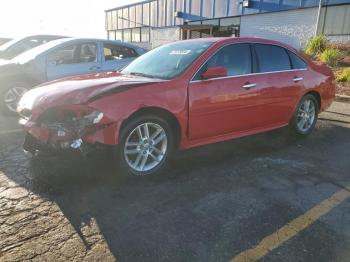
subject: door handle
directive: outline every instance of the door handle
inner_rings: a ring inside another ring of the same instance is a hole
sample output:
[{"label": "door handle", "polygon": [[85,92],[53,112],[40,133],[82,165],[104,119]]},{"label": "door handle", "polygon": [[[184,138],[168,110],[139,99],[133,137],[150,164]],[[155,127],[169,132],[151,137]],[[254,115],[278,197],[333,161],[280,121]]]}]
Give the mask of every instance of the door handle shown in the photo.
[{"label": "door handle", "polygon": [[243,84],[242,88],[247,89],[247,90],[253,88],[254,88],[258,85],[254,83],[252,84],[248,83],[244,85]]},{"label": "door handle", "polygon": [[296,77],[292,80],[295,82],[299,82],[303,80],[303,77]]}]

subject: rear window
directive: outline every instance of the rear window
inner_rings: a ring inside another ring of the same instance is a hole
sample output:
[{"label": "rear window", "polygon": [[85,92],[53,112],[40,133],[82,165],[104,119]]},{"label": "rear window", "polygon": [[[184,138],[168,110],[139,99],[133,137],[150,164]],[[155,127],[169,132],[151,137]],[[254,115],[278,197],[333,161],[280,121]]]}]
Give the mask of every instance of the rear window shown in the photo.
[{"label": "rear window", "polygon": [[289,70],[291,69],[291,65],[290,62],[289,57],[286,50],[283,48],[278,46],[266,44],[255,44],[255,48],[257,59],[259,72],[263,73],[265,72],[269,72]]},{"label": "rear window", "polygon": [[297,55],[294,53],[290,51],[288,51],[291,61],[293,69],[303,69],[307,68],[307,64]]},{"label": "rear window", "polygon": [[106,43],[104,43],[104,53],[105,59],[106,61],[123,59],[128,58],[133,58],[138,56],[138,55],[134,49],[123,46]]}]

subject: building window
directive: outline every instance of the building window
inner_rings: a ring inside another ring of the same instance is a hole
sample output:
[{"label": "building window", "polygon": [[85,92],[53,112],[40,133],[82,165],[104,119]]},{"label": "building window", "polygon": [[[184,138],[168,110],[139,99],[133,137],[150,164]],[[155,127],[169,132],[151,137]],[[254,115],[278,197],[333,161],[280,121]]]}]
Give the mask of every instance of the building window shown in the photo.
[{"label": "building window", "polygon": [[190,14],[194,16],[201,17],[201,0],[193,0],[188,2],[192,3],[191,4]]},{"label": "building window", "polygon": [[219,27],[220,34],[224,34],[226,36],[233,36],[238,37],[240,33],[240,17],[232,17],[230,18],[226,18],[220,19],[220,29]]},{"label": "building window", "polygon": [[166,1],[164,0],[158,0],[158,27],[162,27],[166,26],[165,16],[166,14]]},{"label": "building window", "polygon": [[123,30],[117,30],[116,32],[115,39],[118,40],[123,41]]},{"label": "building window", "polygon": [[122,29],[123,27],[123,10],[121,9],[117,11],[117,15],[118,23],[117,21],[118,27],[118,29]]},{"label": "building window", "polygon": [[173,26],[174,24],[174,0],[167,0],[167,13],[166,17],[167,17],[166,25],[169,26]]},{"label": "building window", "polygon": [[[213,9],[214,1],[212,0],[205,0],[207,1],[203,1],[202,13],[202,17],[205,19],[209,19],[213,18]],[[217,3],[216,4],[217,6]]]},{"label": "building window", "polygon": [[150,25],[150,20],[149,22],[150,16],[150,5],[149,3],[145,3],[144,5],[143,3],[143,19],[142,24],[148,26]]},{"label": "building window", "polygon": [[136,17],[136,8],[137,7],[133,6],[131,8],[130,6],[129,13],[129,27],[133,28],[133,27],[137,26],[135,25]]},{"label": "building window", "polygon": [[215,17],[226,17],[227,15],[227,0],[216,0],[215,5]]},{"label": "building window", "polygon": [[145,27],[141,28],[141,42],[149,42],[150,38],[150,32],[149,28]]},{"label": "building window", "polygon": [[203,20],[202,23],[204,25],[209,25],[218,26],[219,24],[219,20],[217,19],[213,19],[211,20]]},{"label": "building window", "polygon": [[132,34],[131,29],[124,29],[123,40],[125,42],[131,42],[132,38]]},{"label": "building window", "polygon": [[132,30],[132,42],[140,42],[141,40],[141,35],[140,28],[135,28],[133,29]]},{"label": "building window", "polygon": [[124,8],[123,10],[123,14],[122,18],[123,22],[123,28],[129,28],[129,10],[128,8]]},{"label": "building window", "polygon": [[111,19],[112,21],[111,20],[112,24],[111,29],[115,30],[116,28],[117,30],[117,11],[112,11],[112,15]]},{"label": "building window", "polygon": [[136,8],[136,24],[135,26],[137,27],[142,26],[142,21],[143,17],[142,12],[142,5],[140,4],[141,5],[137,5]]},{"label": "building window", "polygon": [[107,30],[111,30],[112,28],[112,13],[111,12],[107,12]]},{"label": "building window", "polygon": [[149,4],[151,4],[150,9],[151,7],[151,12],[150,19],[151,19],[150,23],[152,27],[157,27],[158,25],[158,8],[157,1],[154,1]]},{"label": "building window", "polygon": [[116,38],[116,32],[114,31],[109,31],[108,34],[108,39],[111,40],[115,40]]}]

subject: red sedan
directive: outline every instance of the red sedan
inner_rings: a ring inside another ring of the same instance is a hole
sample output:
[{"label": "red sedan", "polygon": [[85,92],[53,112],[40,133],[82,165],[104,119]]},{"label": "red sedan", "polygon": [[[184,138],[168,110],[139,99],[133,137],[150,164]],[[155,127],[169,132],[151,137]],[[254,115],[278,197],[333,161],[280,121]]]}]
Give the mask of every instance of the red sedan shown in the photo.
[{"label": "red sedan", "polygon": [[334,99],[335,93],[334,75],[325,65],[313,63],[303,54],[291,47],[271,40],[251,38],[208,38],[176,42],[160,47],[138,58],[122,71],[68,78],[48,83],[32,90],[25,94],[19,104],[18,111],[27,134],[24,149],[33,153],[49,150],[54,152],[67,149],[81,149],[102,145],[109,145],[119,151],[122,165],[136,176],[154,173],[162,169],[166,163],[169,156],[175,149],[186,149],[202,145],[259,133],[289,125],[296,135],[308,135],[314,129],[319,112],[328,108]]}]

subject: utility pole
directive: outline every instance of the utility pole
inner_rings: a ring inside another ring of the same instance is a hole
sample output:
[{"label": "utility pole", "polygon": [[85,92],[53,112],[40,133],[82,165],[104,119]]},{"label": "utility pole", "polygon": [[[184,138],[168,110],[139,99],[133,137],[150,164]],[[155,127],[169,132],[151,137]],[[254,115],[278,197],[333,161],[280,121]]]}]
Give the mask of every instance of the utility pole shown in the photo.
[{"label": "utility pole", "polygon": [[322,0],[319,0],[319,6],[318,10],[317,21],[315,27],[315,34],[313,35],[317,36],[317,33],[320,20],[321,13],[322,7]]}]

